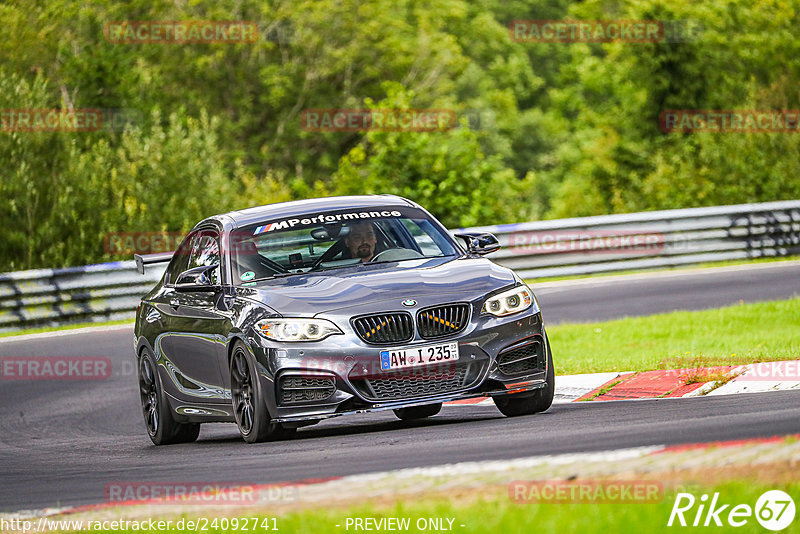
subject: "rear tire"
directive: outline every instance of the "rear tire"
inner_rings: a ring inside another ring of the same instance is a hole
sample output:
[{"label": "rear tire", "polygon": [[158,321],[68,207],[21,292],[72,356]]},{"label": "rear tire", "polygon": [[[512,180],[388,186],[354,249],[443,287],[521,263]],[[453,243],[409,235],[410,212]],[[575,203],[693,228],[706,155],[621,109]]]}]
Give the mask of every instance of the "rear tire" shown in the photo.
[{"label": "rear tire", "polygon": [[549,340],[546,341],[547,351],[547,360],[546,387],[531,392],[493,397],[494,402],[496,406],[503,415],[510,417],[539,413],[547,410],[552,404],[554,393],[554,370],[551,350],[550,349]]},{"label": "rear tire", "polygon": [[244,343],[237,341],[234,346],[230,364],[232,405],[236,422],[243,439],[248,443],[257,443],[272,440],[282,439],[294,434],[296,428],[285,428],[279,423],[273,422],[267,409],[264,393],[257,372],[257,365],[254,357]]},{"label": "rear tire", "polygon": [[197,439],[200,429],[200,423],[179,423],[175,420],[158,372],[155,358],[148,349],[144,349],[140,358],[138,371],[141,403],[146,428],[151,441],[156,445],[161,445],[192,442]]},{"label": "rear tire", "polygon": [[402,420],[412,420],[421,419],[433,416],[439,413],[442,407],[441,403],[426,405],[395,409],[393,411],[398,418]]}]

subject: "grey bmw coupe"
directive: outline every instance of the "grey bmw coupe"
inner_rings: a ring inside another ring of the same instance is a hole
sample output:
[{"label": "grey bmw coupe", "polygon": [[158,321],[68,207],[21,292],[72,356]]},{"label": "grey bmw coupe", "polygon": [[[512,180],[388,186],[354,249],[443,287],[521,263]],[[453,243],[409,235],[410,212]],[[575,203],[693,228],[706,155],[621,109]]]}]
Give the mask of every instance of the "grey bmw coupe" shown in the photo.
[{"label": "grey bmw coupe", "polygon": [[378,195],[327,198],[280,203],[212,216],[196,224],[175,252],[135,256],[141,273],[149,264],[169,262],[161,281],[140,301],[135,324],[135,350],[142,411],[149,436],[155,445],[194,441],[203,422],[234,422],[247,443],[284,438],[299,428],[332,417],[366,411],[391,410],[404,421],[437,415],[444,402],[489,396],[505,416],[531,414],[549,409],[555,392],[553,362],[538,303],[531,289],[511,270],[482,257],[500,248],[497,238],[489,233],[463,233],[452,236],[425,208],[398,196]]}]

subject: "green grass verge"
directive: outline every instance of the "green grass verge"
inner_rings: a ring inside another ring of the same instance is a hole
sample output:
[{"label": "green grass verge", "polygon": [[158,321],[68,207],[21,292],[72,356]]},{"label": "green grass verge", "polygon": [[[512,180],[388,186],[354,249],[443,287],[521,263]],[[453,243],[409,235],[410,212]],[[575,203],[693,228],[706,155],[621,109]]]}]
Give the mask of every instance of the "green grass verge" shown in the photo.
[{"label": "green grass verge", "polygon": [[44,333],[90,327],[97,327],[130,324],[133,325],[133,319],[124,319],[120,320],[103,322],[87,322],[48,327],[42,327],[16,330],[11,332],[0,333],[0,337],[8,337],[29,334]]},{"label": "green grass verge", "polygon": [[[389,506],[364,505],[347,508],[320,508],[292,513],[278,517],[274,520],[278,532],[294,534],[364,532],[351,526],[346,528],[348,518],[409,518],[409,527],[406,532],[431,532],[435,529],[421,530],[417,528],[417,520],[432,518],[452,519],[452,532],[463,534],[510,534],[538,532],[579,533],[640,532],[663,532],[691,529],[703,492],[711,496],[719,492],[717,505],[730,504],[719,516],[724,527],[709,527],[713,532],[766,532],[754,516],[746,517],[747,523],[736,529],[727,524],[728,514],[734,506],[744,504],[753,509],[760,495],[769,490],[780,489],[800,501],[800,482],[770,485],[749,480],[734,480],[701,489],[694,488],[695,505],[683,515],[689,527],[680,527],[676,521],[670,529],[667,525],[675,500],[674,492],[666,492],[662,501],[653,503],[553,504],[515,503],[506,495],[496,492],[487,497],[480,497],[481,489],[474,489],[475,497],[462,495],[460,499],[427,496],[399,501]],[[219,518],[215,529],[212,517],[206,517],[203,532],[215,533],[245,531],[231,528],[232,523]],[[796,518],[782,533],[800,532],[800,518]],[[706,503],[698,529],[705,530],[702,525],[708,508]],[[168,532],[194,532],[193,528],[173,529]],[[263,513],[253,515],[259,517],[259,524],[263,524]],[[121,530],[117,532],[141,532],[133,530]],[[267,525],[273,526],[273,520],[269,518]],[[172,518],[173,526],[179,518]],[[252,532],[252,519],[248,529]],[[261,528],[258,532],[270,532]]]},{"label": "green grass verge", "polygon": [[604,273],[584,274],[560,276],[544,277],[530,279],[526,279],[527,284],[532,284],[557,281],[608,277],[647,273],[671,272],[704,268],[720,267],[791,261],[800,259],[798,255],[791,256],[771,257],[737,260],[730,260],[683,265],[674,267],[646,269],[634,269]]},{"label": "green grass verge", "polygon": [[787,360],[800,358],[800,298],[786,300],[744,304],[703,311],[679,312],[593,323],[553,325],[547,329],[554,357],[554,365],[558,374],[569,374],[614,371],[635,371],[743,364],[761,361]]}]

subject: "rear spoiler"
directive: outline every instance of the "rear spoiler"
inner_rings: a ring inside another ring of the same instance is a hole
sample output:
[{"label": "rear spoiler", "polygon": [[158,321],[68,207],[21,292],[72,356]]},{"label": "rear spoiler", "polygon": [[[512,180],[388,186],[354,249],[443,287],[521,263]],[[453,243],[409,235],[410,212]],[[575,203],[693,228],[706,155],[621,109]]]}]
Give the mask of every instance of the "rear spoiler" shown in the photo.
[{"label": "rear spoiler", "polygon": [[150,254],[134,254],[134,259],[136,263],[136,268],[139,273],[143,275],[145,272],[145,265],[159,263],[169,262],[174,254],[174,252],[165,252]]}]

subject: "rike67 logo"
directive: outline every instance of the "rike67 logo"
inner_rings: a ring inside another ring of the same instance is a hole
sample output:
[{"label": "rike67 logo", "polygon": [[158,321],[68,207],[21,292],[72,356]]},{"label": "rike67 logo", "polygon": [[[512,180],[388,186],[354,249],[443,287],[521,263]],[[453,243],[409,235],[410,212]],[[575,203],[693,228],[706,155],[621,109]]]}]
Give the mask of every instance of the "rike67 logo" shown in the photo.
[{"label": "rike67 logo", "polygon": [[737,504],[725,503],[721,500],[718,492],[713,494],[709,501],[709,495],[703,493],[698,500],[692,493],[677,493],[668,521],[666,526],[720,527],[726,524],[732,527],[740,527],[745,525],[755,517],[758,523],[766,529],[777,532],[786,529],[794,520],[796,511],[795,504],[791,496],[781,490],[771,490],[762,494],[757,500],[753,508],[748,504]]}]

